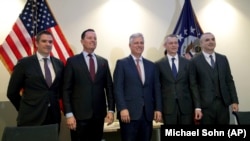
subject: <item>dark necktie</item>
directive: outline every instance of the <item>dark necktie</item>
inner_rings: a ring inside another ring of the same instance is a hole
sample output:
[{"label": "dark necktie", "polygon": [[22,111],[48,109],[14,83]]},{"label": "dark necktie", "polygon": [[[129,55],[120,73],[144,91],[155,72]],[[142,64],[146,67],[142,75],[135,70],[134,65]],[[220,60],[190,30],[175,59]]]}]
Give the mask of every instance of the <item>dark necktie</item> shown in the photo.
[{"label": "dark necktie", "polygon": [[94,81],[95,77],[95,68],[94,61],[92,57],[92,54],[88,54],[89,58],[89,69],[92,80]]},{"label": "dark necktie", "polygon": [[176,79],[177,73],[177,69],[174,61],[175,59],[176,58],[172,58],[172,72],[175,79]]},{"label": "dark necktie", "polygon": [[47,64],[48,58],[43,58],[44,62],[45,78],[45,79],[47,83],[48,86],[50,87],[52,83],[52,78],[50,70],[48,66],[48,62]]},{"label": "dark necktie", "polygon": [[140,60],[138,59],[136,59],[136,66],[141,80],[142,82],[142,75],[141,77],[142,73],[141,75],[141,69],[139,63]]},{"label": "dark necktie", "polygon": [[212,55],[209,55],[210,59],[211,67],[214,68],[215,64],[214,60]]}]

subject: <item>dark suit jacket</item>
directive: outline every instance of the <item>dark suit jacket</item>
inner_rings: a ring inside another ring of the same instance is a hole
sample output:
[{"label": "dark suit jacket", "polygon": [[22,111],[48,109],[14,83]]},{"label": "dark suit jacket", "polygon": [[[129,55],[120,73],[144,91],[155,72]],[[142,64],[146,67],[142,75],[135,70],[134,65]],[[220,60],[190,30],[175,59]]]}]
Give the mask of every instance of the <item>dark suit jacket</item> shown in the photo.
[{"label": "dark suit jacket", "polygon": [[[213,101],[215,99],[216,95],[215,96],[216,91],[214,87],[215,80],[212,79],[212,70],[210,66],[206,60],[204,55],[201,53],[195,57],[191,60],[190,69],[190,73],[191,87],[194,100],[195,108],[205,108],[209,106]],[[238,99],[234,82],[231,72],[228,60],[227,60],[226,56],[216,53],[215,54],[216,58],[216,62],[218,70],[219,82],[220,88],[220,92],[225,105],[229,105],[233,103],[238,103]]]},{"label": "dark suit jacket", "polygon": [[153,121],[154,110],[161,111],[161,103],[160,86],[159,79],[157,75],[155,64],[150,61],[143,58],[143,62],[145,73],[145,84],[142,83],[132,56],[130,56],[123,59],[117,61],[114,73],[114,91],[118,113],[117,114],[117,118],[120,118],[120,111],[124,109],[128,109],[130,116],[131,120],[137,120],[141,117],[143,110],[143,104],[145,107],[146,117],[148,121]]},{"label": "dark suit jacket", "polygon": [[[107,105],[108,109],[114,111],[115,109],[115,105],[113,95],[113,84],[111,75],[108,62],[106,59],[96,55],[97,62],[98,68],[97,66],[97,71],[95,77],[95,81],[93,82],[90,75],[87,64],[86,63],[84,57],[82,53],[74,56],[68,59],[65,68],[64,78],[63,91],[63,99],[65,114],[72,112],[77,120],[83,120],[93,118],[93,117],[98,118],[104,118],[107,113]],[[106,101],[106,96],[107,98],[107,104]]]},{"label": "dark suit jacket", "polygon": [[[63,63],[58,59],[51,57],[51,61],[55,72],[55,79],[50,87],[48,87],[42,72],[38,59],[36,55],[31,55],[33,56],[26,57],[18,61],[11,76],[9,83],[7,92],[7,96],[12,104],[13,104],[18,112],[18,116],[17,121],[18,125],[22,126],[23,125],[41,125],[45,118],[47,113],[48,105],[50,103],[52,109],[55,117],[58,119],[59,124],[61,117],[59,103],[59,99],[61,96],[60,88],[62,80],[63,68]],[[20,91],[23,90],[22,96],[20,96]]]},{"label": "dark suit jacket", "polygon": [[161,94],[163,102],[162,101],[163,107],[163,114],[171,114],[174,112],[174,108],[176,101],[176,97],[178,100],[178,104],[179,102],[180,109],[183,114],[191,114],[193,111],[193,103],[191,95],[190,87],[189,82],[189,69],[188,71],[189,62],[188,60],[184,58],[179,56],[178,58],[179,60],[179,67],[178,71],[177,78],[175,79],[172,73],[171,67],[169,63],[168,57],[164,57],[156,62],[157,69],[159,72],[159,76],[161,84]]}]

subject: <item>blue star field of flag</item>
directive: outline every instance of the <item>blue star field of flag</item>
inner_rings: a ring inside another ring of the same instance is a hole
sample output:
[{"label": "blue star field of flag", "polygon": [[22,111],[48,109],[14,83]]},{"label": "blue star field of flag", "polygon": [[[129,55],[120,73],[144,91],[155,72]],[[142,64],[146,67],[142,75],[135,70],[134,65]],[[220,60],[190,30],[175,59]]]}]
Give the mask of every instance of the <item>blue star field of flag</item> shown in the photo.
[{"label": "blue star field of flag", "polygon": [[58,24],[55,21],[53,16],[48,6],[47,5],[45,0],[28,0],[22,12],[19,17],[23,23],[31,37],[35,36],[36,34],[37,33],[43,30],[45,30]]},{"label": "blue star field of flag", "polygon": [[177,35],[179,43],[179,47],[178,54],[183,55],[187,52],[187,49],[189,45],[193,43],[200,37],[203,32],[199,24],[192,7],[190,0],[185,0],[185,2],[180,16],[177,24],[174,30],[173,34]]}]

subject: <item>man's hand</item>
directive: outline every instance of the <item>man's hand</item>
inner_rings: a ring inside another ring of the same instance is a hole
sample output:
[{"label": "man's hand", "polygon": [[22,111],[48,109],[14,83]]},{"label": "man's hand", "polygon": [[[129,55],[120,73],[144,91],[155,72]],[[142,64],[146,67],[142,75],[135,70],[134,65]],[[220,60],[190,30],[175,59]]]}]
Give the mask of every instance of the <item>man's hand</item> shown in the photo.
[{"label": "man's hand", "polygon": [[155,111],[154,114],[154,119],[156,123],[159,122],[163,121],[162,120],[162,113],[159,111]]},{"label": "man's hand", "polygon": [[72,117],[68,117],[66,120],[67,127],[71,130],[76,130],[76,121],[73,115]]},{"label": "man's hand", "polygon": [[114,113],[109,111],[106,116],[105,119],[105,120],[107,123],[107,125],[109,125],[113,123],[114,121]]},{"label": "man's hand", "polygon": [[130,122],[130,118],[128,109],[124,109],[120,111],[121,121],[125,123],[129,123]]}]

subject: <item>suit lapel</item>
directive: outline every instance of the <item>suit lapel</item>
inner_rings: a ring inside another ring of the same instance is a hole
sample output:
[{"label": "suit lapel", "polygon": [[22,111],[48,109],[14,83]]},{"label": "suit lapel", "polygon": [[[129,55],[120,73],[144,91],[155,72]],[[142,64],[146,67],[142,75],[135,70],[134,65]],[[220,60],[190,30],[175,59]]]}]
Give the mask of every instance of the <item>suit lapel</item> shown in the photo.
[{"label": "suit lapel", "polygon": [[57,66],[60,64],[56,63],[55,58],[51,57],[49,58],[51,58],[51,62],[55,73],[55,78],[53,82],[52,81],[52,86],[58,77],[58,74],[60,73],[58,73],[60,66]]},{"label": "suit lapel", "polygon": [[178,67],[178,71],[177,75],[176,80],[181,77],[184,67],[185,67],[183,57],[182,59],[179,55],[178,57],[179,61]]},{"label": "suit lapel", "polygon": [[[50,58],[52,65],[52,66],[54,70],[55,76],[54,81],[52,78],[52,83],[51,85],[52,87],[57,78],[57,73],[58,75],[57,70],[58,72],[58,67],[56,63],[55,62],[54,58],[52,57],[50,57]],[[52,71],[51,69],[50,71]]]},{"label": "suit lapel", "polygon": [[[142,61],[144,68],[140,68],[143,69],[144,69],[144,73],[145,77],[144,75],[145,78],[144,83],[141,84],[145,85],[147,82],[148,79],[149,81],[149,76],[148,75],[149,73],[147,68],[149,68],[148,65],[148,64],[142,57]],[[141,79],[139,75],[139,72],[138,74],[140,81]],[[137,68],[136,69],[137,71]],[[141,82],[142,82],[142,81],[141,80]]]},{"label": "suit lapel", "polygon": [[219,66],[224,66],[225,65],[224,62],[224,58],[218,54],[216,53],[215,52],[215,56],[216,58],[215,63],[216,67],[214,68],[217,68],[218,74],[220,78],[220,75],[222,71],[223,73],[222,67]]},{"label": "suit lapel", "polygon": [[216,57],[215,64],[216,66],[217,64],[218,73],[220,68],[219,66],[223,66],[222,62],[224,62],[220,60],[222,60],[222,57],[216,53],[215,54],[215,59]]},{"label": "suit lapel", "polygon": [[160,63],[164,70],[164,71],[161,72],[163,73],[167,76],[171,77],[173,81],[175,80],[173,74],[172,75],[172,70],[170,65],[169,60],[167,56],[165,56],[161,62],[162,63]]},{"label": "suit lapel", "polygon": [[172,69],[171,68],[168,57],[165,57],[165,62],[164,60],[165,65],[163,66],[167,66],[167,70],[170,72],[171,72],[172,75]]},{"label": "suit lapel", "polygon": [[34,63],[34,65],[33,66],[37,73],[39,73],[40,76],[42,81],[43,81],[46,86],[47,86],[47,84],[43,74],[42,69],[40,65],[39,61],[36,55],[32,55],[32,59]]},{"label": "suit lapel", "polygon": [[100,74],[102,73],[100,72],[104,69],[100,69],[106,66],[104,65],[106,65],[103,61],[99,56],[95,55],[97,63],[97,67],[96,70],[97,68],[95,78],[96,81],[98,79]]}]

